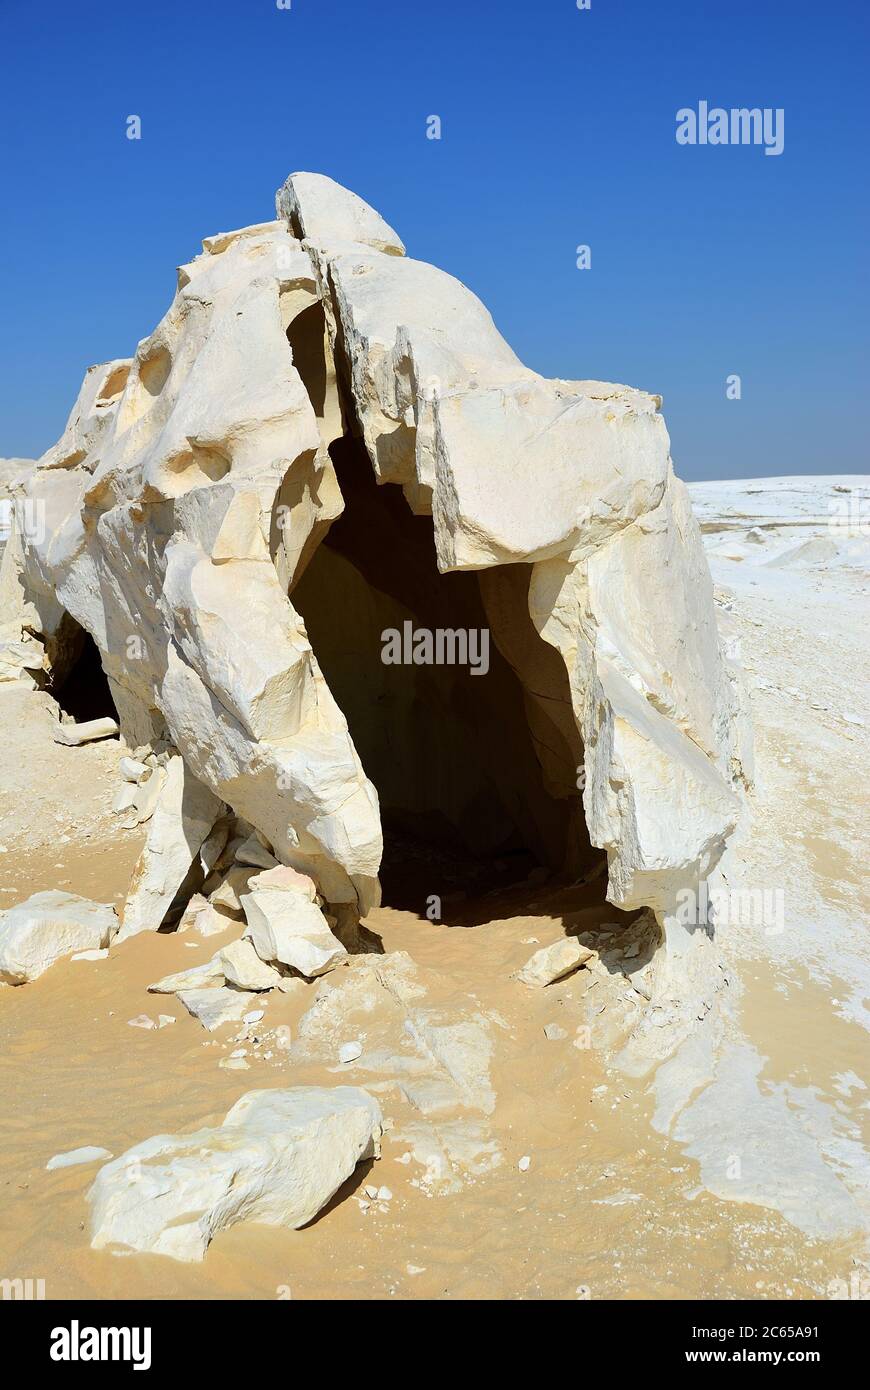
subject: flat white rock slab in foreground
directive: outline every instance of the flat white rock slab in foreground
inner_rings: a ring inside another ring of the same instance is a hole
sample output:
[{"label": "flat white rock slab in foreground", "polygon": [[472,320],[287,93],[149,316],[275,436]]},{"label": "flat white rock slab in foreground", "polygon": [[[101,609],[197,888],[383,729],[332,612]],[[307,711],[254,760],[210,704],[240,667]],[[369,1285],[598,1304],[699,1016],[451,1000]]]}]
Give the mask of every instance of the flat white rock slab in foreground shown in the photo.
[{"label": "flat white rock slab in foreground", "polygon": [[58,960],[77,952],[101,950],[107,947],[117,927],[117,919],[112,905],[97,903],[63,891],[54,890],[38,893],[0,914],[0,982],[16,985],[35,979]]},{"label": "flat white rock slab in foreground", "polygon": [[299,1087],[290,1089],[250,1091],[235,1104],[220,1126],[182,1135],[160,1135],[147,1139],[101,1169],[90,1191],[92,1247],[119,1254],[145,1252],[163,1254],[182,1261],[201,1261],[214,1234],[244,1220],[296,1229],[310,1222],[352,1173],[358,1161],[378,1156],[383,1117],[377,1103],[364,1089]]}]

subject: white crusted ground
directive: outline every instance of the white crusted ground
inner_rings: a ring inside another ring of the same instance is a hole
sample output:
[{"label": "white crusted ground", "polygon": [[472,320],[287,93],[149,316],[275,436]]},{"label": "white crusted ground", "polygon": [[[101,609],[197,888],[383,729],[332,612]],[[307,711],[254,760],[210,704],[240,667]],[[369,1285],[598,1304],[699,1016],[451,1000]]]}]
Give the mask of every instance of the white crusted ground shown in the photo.
[{"label": "white crusted ground", "polygon": [[[718,930],[719,945],[732,972],[732,988],[718,1021],[657,1073],[658,1124],[701,1162],[703,1182],[718,1196],[773,1206],[810,1236],[857,1235],[870,1220],[870,1181],[866,1145],[870,954],[865,888],[870,764],[870,658],[867,629],[870,558],[870,477],[844,476],[759,479],[693,484],[690,489],[710,561],[723,634],[738,645],[749,688],[756,742],[756,784],[745,819],[722,865],[728,889],[768,893],[769,910],[762,921],[732,920]],[[701,1089],[680,1113],[692,1086]]]}]

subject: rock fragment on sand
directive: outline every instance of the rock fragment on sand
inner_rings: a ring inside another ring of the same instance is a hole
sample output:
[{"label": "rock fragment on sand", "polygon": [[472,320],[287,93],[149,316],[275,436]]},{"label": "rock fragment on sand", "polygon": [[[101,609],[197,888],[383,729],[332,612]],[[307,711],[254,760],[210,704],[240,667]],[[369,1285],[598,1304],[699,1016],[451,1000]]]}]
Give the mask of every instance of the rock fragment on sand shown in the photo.
[{"label": "rock fragment on sand", "polygon": [[222,986],[225,982],[224,970],[216,957],[208,961],[169,975],[148,986],[148,992],[158,994],[178,994],[186,990],[208,989]]},{"label": "rock fragment on sand", "polygon": [[359,1041],[348,1041],[340,1046],[339,1051],[339,1061],[343,1064],[348,1064],[358,1059],[362,1054],[362,1047]]},{"label": "rock fragment on sand", "polygon": [[252,877],[247,893],[242,894],[242,904],[248,924],[246,935],[251,939],[258,954],[263,961],[284,963],[308,978],[317,978],[347,961],[347,950],[332,933],[323,914],[308,894],[303,876],[281,866]]},{"label": "rock fragment on sand", "polygon": [[54,742],[68,746],[77,747],[95,741],[110,737],[116,737],[119,733],[119,725],[115,719],[107,717],[81,723],[57,724],[53,731]]},{"label": "rock fragment on sand", "polygon": [[231,984],[240,989],[254,991],[266,991],[279,986],[283,977],[274,967],[262,961],[250,940],[242,937],[221,950],[215,958],[227,983]]},{"label": "rock fragment on sand", "polygon": [[17,985],[36,979],[58,960],[78,952],[106,949],[117,928],[117,919],[112,905],[97,903],[67,892],[53,890],[36,894],[0,914],[0,982]]},{"label": "rock fragment on sand", "polygon": [[124,755],[119,762],[119,772],[124,781],[131,784],[138,784],[145,780],[150,774],[150,770],[146,764],[137,759]]},{"label": "rock fragment on sand", "polygon": [[111,1159],[112,1155],[110,1151],[104,1148],[96,1146],[84,1146],[73,1150],[54,1155],[45,1165],[49,1171]]},{"label": "rock fragment on sand", "polygon": [[297,1229],[309,1223],[348,1178],[359,1161],[378,1156],[383,1121],[378,1103],[364,1090],[348,1087],[250,1091],[233,1106],[220,1126],[180,1135],[159,1135],[141,1142],[100,1170],[89,1192],[92,1247],[118,1253],[159,1253],[181,1261],[201,1261],[214,1235],[242,1220]]},{"label": "rock fragment on sand", "polygon": [[176,996],[192,1016],[196,1018],[208,1031],[213,1031],[225,1023],[241,1020],[245,1012],[257,998],[256,994],[234,989],[228,986],[192,989],[179,991]]},{"label": "rock fragment on sand", "polygon": [[525,965],[517,974],[517,978],[523,983],[531,987],[542,988],[569,975],[594,956],[595,952],[584,946],[574,938],[567,938],[537,950]]}]

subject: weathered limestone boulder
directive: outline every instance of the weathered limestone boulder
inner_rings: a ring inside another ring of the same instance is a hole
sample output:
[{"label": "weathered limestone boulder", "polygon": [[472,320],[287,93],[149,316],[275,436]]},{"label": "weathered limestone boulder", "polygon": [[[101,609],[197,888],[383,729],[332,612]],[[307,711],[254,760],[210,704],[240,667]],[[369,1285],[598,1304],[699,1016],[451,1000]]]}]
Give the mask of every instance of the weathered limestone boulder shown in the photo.
[{"label": "weathered limestone boulder", "polygon": [[239,989],[250,991],[267,991],[280,985],[283,977],[275,968],[262,960],[251,941],[245,937],[220,950],[216,958],[222,970],[225,981]]},{"label": "weathered limestone boulder", "polygon": [[568,938],[539,949],[533,954],[525,965],[517,974],[517,978],[523,983],[532,987],[542,988],[571,974],[587,961],[593,957],[595,953],[574,938]]},{"label": "weathered limestone boulder", "polygon": [[279,868],[255,875],[250,881],[249,890],[241,899],[248,925],[246,934],[252,942],[258,956],[264,961],[282,962],[308,978],[315,978],[346,962],[347,950],[332,933],[322,912],[300,883],[302,877],[291,869]]},{"label": "weathered limestone boulder", "polygon": [[352,1173],[358,1162],[378,1156],[382,1122],[379,1104],[362,1089],[301,1087],[295,1089],[250,1091],[233,1106],[220,1126],[182,1135],[162,1135],[143,1141],[101,1169],[90,1191],[92,1247],[120,1254],[136,1252],[162,1254],[181,1261],[201,1261],[214,1235],[242,1220],[296,1229],[311,1221]]},{"label": "weathered limestone boulder", "polygon": [[35,979],[58,960],[79,951],[97,950],[107,947],[118,925],[112,905],[96,903],[67,892],[53,890],[38,893],[0,914],[0,982],[16,985]]},{"label": "weathered limestone boulder", "polygon": [[[16,582],[34,620],[17,627],[50,637],[66,613],[96,641],[128,746],[160,748],[177,757],[171,809],[156,808],[124,917],[123,935],[158,927],[225,804],[279,863],[310,877],[328,912],[364,916],[378,901],[382,835],[378,796],[297,607],[307,576],[360,501],[361,469],[409,503],[396,525],[425,526],[441,573],[454,585],[479,574],[478,596],[503,668],[519,681],[522,706],[510,716],[499,695],[493,717],[471,728],[468,748],[524,718],[546,797],[568,806],[566,864],[581,837],[608,855],[608,898],[623,909],[651,906],[661,926],[667,966],[656,973],[658,991],[695,997],[715,980],[706,923],[688,926],[675,914],[676,895],[713,874],[737,819],[748,752],[735,671],[720,649],[709,574],[685,488],[674,476],[660,398],[619,384],[545,379],[521,364],[476,296],[446,273],[407,257],[396,233],[363,201],[321,175],[293,174],[277,194],[277,219],[206,239],[201,255],[179,269],[176,296],[163,320],[131,357],[89,370],[61,442],[46,454],[22,486],[46,523],[36,537],[16,542]],[[330,930],[313,899],[253,891],[248,925],[259,956],[285,962],[313,932],[328,959]],[[503,806],[533,807],[521,829],[538,854],[553,834],[553,818],[500,759],[458,799],[465,823],[488,824],[481,786],[495,787]],[[395,576],[376,555],[364,582],[394,604],[415,603],[417,529]],[[389,730],[411,747],[415,730],[413,698]],[[191,817],[177,797],[180,783],[203,802]],[[331,608],[333,623],[360,618],[351,601]],[[363,574],[334,551],[331,573]]]}]

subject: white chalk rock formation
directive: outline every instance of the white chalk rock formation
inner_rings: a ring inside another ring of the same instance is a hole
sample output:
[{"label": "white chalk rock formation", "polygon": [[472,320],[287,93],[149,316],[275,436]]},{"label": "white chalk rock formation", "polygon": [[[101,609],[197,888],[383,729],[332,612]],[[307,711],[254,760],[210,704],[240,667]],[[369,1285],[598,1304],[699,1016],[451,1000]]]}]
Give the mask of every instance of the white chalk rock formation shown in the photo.
[{"label": "white chalk rock formation", "polygon": [[233,1106],[220,1126],[182,1135],[160,1135],[140,1143],[101,1169],[90,1191],[92,1247],[120,1254],[136,1252],[162,1254],[181,1261],[201,1261],[214,1235],[242,1220],[296,1229],[311,1221],[351,1174],[359,1161],[378,1156],[382,1119],[378,1103],[363,1090],[349,1087],[299,1089],[250,1091]]},{"label": "white chalk rock formation", "polygon": [[[8,575],[30,617],[18,630],[42,634],[48,655],[64,613],[88,630],[99,649],[127,744],[178,751],[186,797],[201,799],[190,817],[174,782],[173,823],[153,830],[124,913],[123,935],[157,927],[224,803],[251,827],[280,863],[312,877],[326,909],[363,916],[378,902],[382,838],[378,799],[293,599],[349,501],[336,460],[341,449],[357,449],[349,485],[362,487],[366,453],[377,482],[397,484],[410,506],[406,524],[429,526],[439,571],[455,586],[472,570],[496,647],[518,678],[531,760],[548,796],[571,808],[565,858],[583,839],[607,853],[610,900],[624,909],[651,906],[664,930],[658,992],[693,1000],[717,979],[705,922],[687,924],[676,912],[677,895],[713,874],[737,818],[750,751],[735,672],[719,645],[709,572],[685,488],[674,475],[659,398],[618,384],[545,379],[521,364],[476,296],[446,273],[407,257],[396,233],[360,199],[319,174],[294,174],[277,194],[277,220],[207,238],[201,255],[182,267],[170,311],[131,357],[89,370],[62,440],[41,459],[22,487],[46,523],[35,537],[7,543]],[[278,938],[300,940],[253,892],[251,934],[259,955],[293,964]],[[502,757],[494,756],[489,786],[502,782],[507,804],[533,806]],[[551,819],[535,804],[533,832],[556,859]],[[388,599],[412,604],[414,546],[405,555],[409,589]],[[471,797],[465,820],[486,827],[489,816]],[[299,898],[292,913],[314,921],[318,907]],[[332,557],[333,576],[354,574],[346,556]],[[432,768],[439,749],[426,747],[419,756]]]},{"label": "white chalk rock formation", "polygon": [[96,903],[67,892],[53,890],[38,893],[0,914],[0,982],[16,985],[36,979],[58,960],[79,951],[98,950],[107,947],[117,927],[117,919],[112,905]]}]

